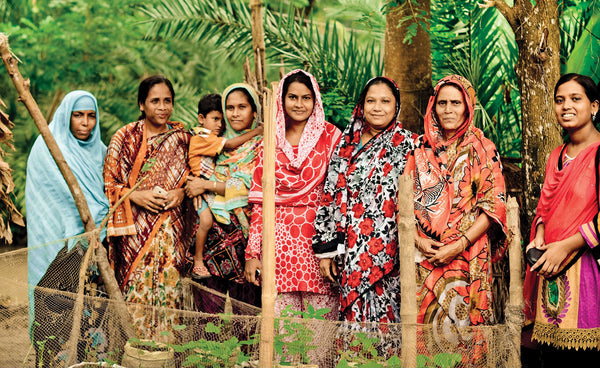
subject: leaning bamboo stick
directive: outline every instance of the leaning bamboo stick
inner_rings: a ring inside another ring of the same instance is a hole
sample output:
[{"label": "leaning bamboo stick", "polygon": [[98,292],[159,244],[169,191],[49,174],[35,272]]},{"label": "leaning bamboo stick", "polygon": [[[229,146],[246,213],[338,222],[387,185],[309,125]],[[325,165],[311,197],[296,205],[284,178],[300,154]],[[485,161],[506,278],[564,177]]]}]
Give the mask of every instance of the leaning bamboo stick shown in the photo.
[{"label": "leaning bamboo stick", "polygon": [[[48,148],[67,184],[72,194],[86,232],[96,230],[96,226],[90,212],[84,195],[74,175],[70,169],[50,131],[47,122],[30,92],[29,88],[30,80],[24,80],[18,68],[18,61],[10,50],[8,38],[4,33],[0,33],[0,54],[9,75],[19,94],[19,99],[27,108]],[[98,255],[99,268],[110,298],[117,301],[115,311],[121,317],[124,333],[129,337],[135,336],[128,312],[124,304],[121,292],[112,269],[108,264],[106,251],[103,246],[99,246],[95,249]],[[80,319],[74,320],[72,334],[79,334],[79,327]],[[69,361],[77,357],[69,355]],[[79,283],[81,288],[83,283]]]},{"label": "leaning bamboo stick", "polygon": [[262,317],[259,356],[259,367],[272,367],[274,354],[274,312],[277,293],[275,281],[275,168],[275,140],[274,99],[277,84],[273,83],[273,91],[264,92],[264,127],[263,150],[263,175],[262,180],[263,200],[262,269]]},{"label": "leaning bamboo stick", "polygon": [[519,210],[517,202],[514,197],[509,197],[507,205],[507,220],[508,230],[511,237],[509,247],[509,267],[510,271],[509,302],[509,306],[507,314],[507,326],[510,333],[513,344],[513,353],[510,358],[509,366],[514,367],[521,367],[520,353],[521,337],[521,328],[523,321],[522,313],[523,303],[522,282],[521,278],[522,262],[522,256],[521,235],[519,223]]},{"label": "leaning bamboo stick", "polygon": [[416,285],[415,244],[415,226],[413,196],[413,186],[414,180],[412,175],[401,175],[398,180],[398,236],[400,267],[401,287],[401,307],[400,311],[402,326],[402,347],[401,358],[403,367],[416,367],[417,345],[417,324]]}]

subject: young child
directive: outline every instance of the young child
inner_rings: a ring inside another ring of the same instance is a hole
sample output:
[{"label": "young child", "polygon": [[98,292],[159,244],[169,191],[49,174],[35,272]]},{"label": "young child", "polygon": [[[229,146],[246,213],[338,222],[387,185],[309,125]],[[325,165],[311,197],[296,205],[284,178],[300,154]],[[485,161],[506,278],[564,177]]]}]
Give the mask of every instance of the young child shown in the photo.
[{"label": "young child", "polygon": [[[189,146],[189,164],[192,175],[207,180],[215,180],[213,176],[215,167],[215,157],[223,150],[235,149],[255,136],[264,134],[262,125],[239,136],[228,140],[222,136],[225,130],[223,121],[222,100],[219,94],[209,94],[202,97],[198,104],[198,126],[189,130],[192,135]],[[209,206],[214,200],[215,193],[206,191],[194,201],[199,215],[199,227],[196,234],[194,264],[191,277],[195,279],[203,279],[211,276],[203,261],[203,252],[208,233],[213,224],[213,215]]]}]

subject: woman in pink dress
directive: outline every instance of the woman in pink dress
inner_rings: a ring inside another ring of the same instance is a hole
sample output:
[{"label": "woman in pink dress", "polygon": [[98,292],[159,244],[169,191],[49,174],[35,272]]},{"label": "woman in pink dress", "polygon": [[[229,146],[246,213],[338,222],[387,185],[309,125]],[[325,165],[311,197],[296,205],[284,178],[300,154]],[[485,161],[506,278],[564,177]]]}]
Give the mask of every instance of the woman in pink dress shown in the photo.
[{"label": "woman in pink dress", "polygon": [[[312,249],[312,237],[315,232],[314,223],[317,208],[323,193],[324,181],[329,161],[341,134],[335,126],[325,121],[324,111],[317,82],[312,75],[302,70],[294,70],[286,75],[281,81],[277,92],[275,193],[276,259],[276,283],[278,295],[275,308],[278,316],[288,304],[298,311],[304,310],[307,303],[316,309],[327,308],[331,310],[325,317],[334,320],[338,318],[338,296],[332,292],[331,284],[320,275],[319,262]],[[262,227],[262,190],[261,181],[263,170],[263,155],[261,150],[248,201],[254,205],[248,244],[246,251],[246,261],[245,276],[248,281],[258,285],[259,281],[256,277],[256,270],[261,269]]]}]

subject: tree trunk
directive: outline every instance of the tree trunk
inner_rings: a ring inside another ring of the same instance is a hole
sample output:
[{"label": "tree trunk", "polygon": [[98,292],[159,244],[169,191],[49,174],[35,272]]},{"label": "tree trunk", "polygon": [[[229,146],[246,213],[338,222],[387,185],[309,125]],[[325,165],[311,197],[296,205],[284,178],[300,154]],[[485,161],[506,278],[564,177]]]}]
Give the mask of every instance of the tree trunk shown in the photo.
[{"label": "tree trunk", "polygon": [[519,60],[515,68],[517,75],[521,99],[522,123],[522,148],[521,152],[523,180],[522,228],[525,242],[529,241],[528,232],[531,226],[544,178],[546,164],[551,151],[562,143],[561,128],[556,122],[553,103],[554,86],[560,75],[560,50],[559,9],[557,0],[539,0],[535,6],[528,0],[515,0],[513,8],[509,7],[503,0],[497,0],[493,3],[506,18],[514,32],[519,52]]},{"label": "tree trunk", "polygon": [[393,8],[387,15],[385,32],[384,75],[395,80],[400,88],[402,106],[399,118],[405,128],[416,133],[423,133],[423,118],[432,89],[431,56],[431,44],[429,34],[420,25],[410,44],[403,41],[407,33],[407,28],[416,21],[414,18],[398,27],[399,21],[406,16],[417,14],[422,11],[426,11],[428,23],[430,18],[430,0],[419,1],[414,8],[404,5]]}]

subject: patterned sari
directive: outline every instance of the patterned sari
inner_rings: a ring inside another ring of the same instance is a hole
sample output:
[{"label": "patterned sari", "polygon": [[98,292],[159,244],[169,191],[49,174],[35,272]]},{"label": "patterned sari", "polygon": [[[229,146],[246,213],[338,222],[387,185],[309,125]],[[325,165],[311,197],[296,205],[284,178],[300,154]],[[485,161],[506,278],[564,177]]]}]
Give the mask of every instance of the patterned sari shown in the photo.
[{"label": "patterned sari", "polygon": [[[434,266],[417,251],[418,322],[438,326],[448,325],[465,326],[493,323],[492,302],[492,275],[490,262],[501,258],[506,248],[506,202],[505,186],[500,159],[494,144],[484,136],[482,131],[473,126],[473,117],[475,97],[473,88],[467,80],[459,76],[449,76],[439,81],[429,102],[425,117],[425,134],[420,136],[409,164],[410,171],[415,171],[415,213],[419,236],[448,244],[457,241],[473,224],[479,215],[486,213],[493,223],[487,232],[477,239],[451,262],[443,266]],[[454,136],[446,141],[435,113],[435,103],[440,89],[448,83],[462,91],[467,110],[467,117]]]},{"label": "patterned sari", "polygon": [[[132,204],[127,197],[117,209],[108,222],[109,257],[126,300],[137,304],[131,311],[140,337],[159,339],[159,332],[170,328],[175,321],[163,308],[179,308],[181,303],[180,273],[184,270],[185,254],[192,241],[197,215],[189,200],[184,200],[180,206],[163,212],[153,213]],[[147,139],[145,121],[141,120],[127,125],[117,131],[109,145],[104,167],[105,189],[111,205],[115,204],[124,194],[140,180],[144,180],[138,190],[150,190],[158,185],[167,191],[182,187],[188,174],[187,158],[189,134],[179,122],[168,122],[170,130]],[[158,307],[151,313],[145,310],[144,306]]]},{"label": "patterned sari", "polygon": [[[221,216],[215,216],[215,221],[206,243],[205,250],[212,248],[220,241],[219,236],[210,236],[218,232],[214,229],[217,225],[226,233],[242,231],[244,240],[243,249],[239,249],[239,254],[243,255],[247,242],[249,232],[251,212],[251,207],[248,203],[248,192],[252,182],[252,177],[256,164],[256,153],[263,136],[255,136],[234,150],[226,150],[221,152],[216,159],[215,172],[211,180],[225,182],[225,195],[215,195],[215,201],[210,205],[213,213],[222,212],[229,214],[229,218]],[[242,276],[234,281],[215,276],[201,281],[205,286],[224,294],[228,292],[231,298],[256,306],[260,305],[260,288],[252,284],[246,283]],[[205,294],[195,293],[195,300],[198,310],[209,313],[219,313],[223,311],[223,306],[220,298]],[[238,83],[227,87],[223,93],[223,111],[226,111],[227,96],[236,89],[244,89],[249,93],[257,109],[257,116],[260,116],[260,102],[253,88],[248,84]],[[241,131],[237,131],[233,129],[225,113],[224,115],[225,129],[224,138],[231,139],[259,126],[256,118],[251,126]],[[191,252],[187,257],[192,257]],[[234,313],[238,312],[234,308]]]},{"label": "patterned sari", "polygon": [[[333,154],[328,170],[322,199],[315,221],[316,234],[313,238],[313,248],[318,258],[332,258],[339,255],[342,261],[340,307],[340,319],[361,322],[400,322],[400,287],[396,208],[398,192],[398,177],[404,170],[407,155],[413,148],[414,135],[403,128],[396,119],[400,109],[400,93],[394,82],[384,77],[377,77],[368,82],[353,113],[353,118],[344,131],[342,137]],[[364,118],[364,102],[367,90],[376,82],[395,86],[392,90],[396,99],[396,113],[387,128],[369,140],[365,145],[361,146],[361,136],[367,127]]]},{"label": "patterned sari", "polygon": [[[332,293],[330,285],[320,274],[319,263],[312,248],[312,237],[314,233],[314,220],[319,202],[323,193],[323,187],[329,161],[341,133],[335,126],[326,122],[317,82],[311,74],[301,71],[310,77],[315,95],[313,111],[306,124],[298,146],[292,147],[286,139],[286,125],[282,92],[284,82],[290,75],[298,73],[298,69],[287,74],[280,82],[277,95],[276,132],[277,139],[275,172],[276,282],[278,293],[305,291],[328,295]],[[262,187],[263,161],[261,149],[258,158],[258,162],[254,175],[249,198],[249,203],[254,203],[250,236],[246,253],[246,259],[255,258],[260,260],[262,247]]]},{"label": "patterned sari", "polygon": [[534,324],[533,339],[557,348],[572,349],[600,349],[600,287],[600,269],[593,254],[598,251],[598,198],[596,153],[600,146],[600,141],[592,144],[567,163],[565,159],[566,144],[558,147],[551,153],[546,167],[545,178],[531,233],[531,240],[535,237],[537,224],[543,222],[545,229],[545,243],[547,244],[568,238],[580,232],[586,240],[586,245],[578,251],[571,254],[563,263],[564,268],[557,277],[548,279],[538,276],[537,272],[530,272],[528,265],[524,283],[525,325]]}]

